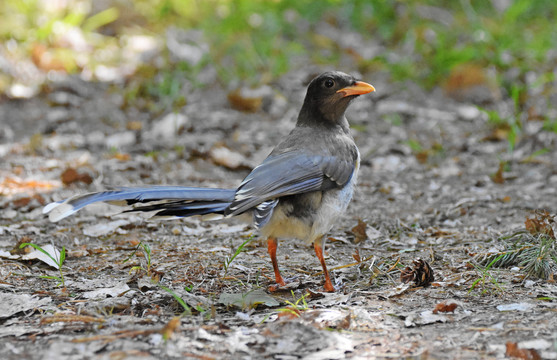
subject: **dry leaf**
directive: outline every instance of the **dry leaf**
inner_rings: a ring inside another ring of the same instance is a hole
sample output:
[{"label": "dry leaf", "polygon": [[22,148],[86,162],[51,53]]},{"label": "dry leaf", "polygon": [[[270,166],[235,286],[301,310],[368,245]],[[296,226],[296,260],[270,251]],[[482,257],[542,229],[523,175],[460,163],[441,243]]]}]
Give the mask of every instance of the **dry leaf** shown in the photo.
[{"label": "dry leaf", "polygon": [[171,337],[173,333],[174,333],[178,330],[180,325],[181,319],[181,318],[177,316],[173,318],[161,329],[161,335],[162,333],[164,339],[167,340]]},{"label": "dry leaf", "polygon": [[420,164],[426,164],[429,157],[430,151],[428,150],[424,150],[416,153],[415,156],[417,160]]},{"label": "dry leaf", "polygon": [[126,129],[129,130],[137,131],[142,130],[142,125],[143,125],[141,121],[128,121],[126,124]]},{"label": "dry leaf", "polygon": [[35,200],[41,205],[45,205],[45,201],[43,197],[42,196],[38,194],[34,194],[33,196],[28,197],[24,197],[17,199],[13,200],[12,203],[13,207],[16,209],[22,208],[27,206],[32,202],[30,201]]},{"label": "dry leaf", "polygon": [[219,145],[214,147],[209,151],[209,155],[211,159],[214,163],[218,165],[223,166],[232,170],[245,169],[250,169],[245,158],[242,154],[231,150],[224,146]]},{"label": "dry leaf", "polygon": [[283,309],[278,313],[277,317],[284,320],[291,320],[300,317],[301,311],[290,306]]},{"label": "dry leaf", "polygon": [[63,60],[58,56],[56,56],[56,52],[42,44],[37,43],[33,45],[31,53],[31,58],[35,65],[40,68],[44,70],[48,71],[52,70],[65,72],[67,69],[67,67]]},{"label": "dry leaf", "polygon": [[517,343],[511,342],[506,342],[506,351],[505,355],[509,357],[514,357],[525,360],[541,360],[541,357],[535,349],[519,349]]},{"label": "dry leaf", "polygon": [[353,257],[358,263],[361,262],[361,258],[360,256],[359,249],[355,249],[355,251],[353,255],[352,255]]},{"label": "dry leaf", "polygon": [[103,323],[105,320],[101,318],[90,316],[83,315],[65,314],[55,314],[55,315],[42,318],[40,322],[41,325],[61,322],[68,323],[82,322],[85,323]]},{"label": "dry leaf", "polygon": [[356,244],[361,242],[367,240],[368,238],[366,231],[367,223],[363,221],[360,219],[358,219],[358,224],[354,227],[351,230],[355,237],[354,241]]},{"label": "dry leaf", "polygon": [[557,227],[557,222],[554,216],[553,216],[548,212],[544,210],[536,210],[532,218],[526,218],[525,224],[526,230],[535,236],[538,235],[546,235],[552,238],[555,238],[555,234],[554,227]]},{"label": "dry leaf", "polygon": [[494,183],[499,184],[503,184],[505,181],[503,174],[505,164],[504,162],[500,162],[499,167],[495,174],[493,174],[491,178]]},{"label": "dry leaf", "polygon": [[228,100],[230,104],[234,109],[245,112],[254,112],[258,111],[261,107],[263,103],[263,97],[248,97],[243,94],[241,89],[236,89],[228,94]]},{"label": "dry leaf", "polygon": [[71,184],[75,182],[82,182],[86,184],[91,184],[93,180],[91,176],[86,173],[78,173],[75,169],[70,167],[65,170],[61,175],[61,180],[66,186]]},{"label": "dry leaf", "polygon": [[112,158],[118,159],[117,160],[125,162],[125,161],[129,161],[131,158],[132,157],[128,154],[126,153],[122,153],[118,152],[114,154],[113,153]]},{"label": "dry leaf", "polygon": [[462,101],[478,103],[484,103],[498,100],[501,96],[500,92],[494,80],[488,74],[484,67],[476,64],[468,63],[453,67],[447,79],[444,84],[444,89],[447,95],[458,101]]},{"label": "dry leaf", "polygon": [[432,312],[434,313],[432,314],[436,314],[439,312],[445,313],[448,312],[454,312],[455,310],[458,306],[459,305],[453,302],[442,302],[437,304]]},{"label": "dry leaf", "polygon": [[5,196],[12,195],[20,193],[29,193],[49,191],[60,185],[58,185],[52,182],[47,182],[32,180],[25,180],[17,178],[6,177],[0,184],[0,194]]}]

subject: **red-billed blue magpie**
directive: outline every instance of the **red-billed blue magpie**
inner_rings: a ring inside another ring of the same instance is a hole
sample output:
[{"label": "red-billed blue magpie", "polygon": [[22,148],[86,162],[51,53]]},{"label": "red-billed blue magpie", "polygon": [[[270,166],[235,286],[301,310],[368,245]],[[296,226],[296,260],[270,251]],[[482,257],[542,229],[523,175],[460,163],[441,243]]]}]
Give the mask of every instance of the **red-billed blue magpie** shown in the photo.
[{"label": "red-billed blue magpie", "polygon": [[47,205],[42,212],[49,213],[50,221],[58,221],[76,212],[85,206],[95,202],[119,202],[134,206],[127,211],[153,212],[157,216],[187,217],[197,215],[219,214],[228,217],[244,214],[251,215],[254,224],[266,238],[277,284],[284,287],[285,283],[280,273],[276,257],[277,238],[296,238],[314,245],[315,252],[322,266],[325,277],[325,291],[334,291],[325,262],[323,252],[326,234],[346,209],[352,197],[357,178],[360,157],[358,149],[351,135],[345,112],[350,102],[360,95],[375,91],[374,87],[342,72],[335,71],[322,73],[310,82],[305,99],[294,128],[284,140],[277,145],[267,158],[244,179],[237,189],[201,188],[173,186],[160,186],[137,188],[126,188],[74,196],[66,200]]}]

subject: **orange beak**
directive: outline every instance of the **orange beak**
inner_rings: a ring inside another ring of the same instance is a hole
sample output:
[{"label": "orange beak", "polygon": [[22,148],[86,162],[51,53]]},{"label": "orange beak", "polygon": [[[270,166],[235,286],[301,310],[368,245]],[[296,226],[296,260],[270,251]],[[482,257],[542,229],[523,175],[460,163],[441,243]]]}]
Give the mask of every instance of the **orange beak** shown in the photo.
[{"label": "orange beak", "polygon": [[356,95],[361,95],[369,93],[375,91],[375,88],[371,85],[367,83],[360,81],[356,81],[353,85],[343,88],[337,91],[337,93],[343,93],[343,97],[351,96]]}]

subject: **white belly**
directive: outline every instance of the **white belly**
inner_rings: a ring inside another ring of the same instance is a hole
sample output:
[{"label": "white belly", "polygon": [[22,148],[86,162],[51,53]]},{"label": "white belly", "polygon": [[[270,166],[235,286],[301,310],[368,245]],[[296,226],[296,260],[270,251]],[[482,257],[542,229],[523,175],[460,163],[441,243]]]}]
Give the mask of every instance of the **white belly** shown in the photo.
[{"label": "white belly", "polygon": [[328,190],[322,193],[317,193],[313,196],[316,212],[310,219],[306,218],[302,219],[287,215],[290,211],[280,203],[275,210],[269,222],[260,230],[265,237],[288,238],[294,238],[302,240],[310,245],[317,239],[327,234],[339,217],[343,215],[349,204],[352,198],[357,181],[357,177],[359,168],[359,155],[355,166],[354,173],[350,180],[343,188],[334,190]]}]

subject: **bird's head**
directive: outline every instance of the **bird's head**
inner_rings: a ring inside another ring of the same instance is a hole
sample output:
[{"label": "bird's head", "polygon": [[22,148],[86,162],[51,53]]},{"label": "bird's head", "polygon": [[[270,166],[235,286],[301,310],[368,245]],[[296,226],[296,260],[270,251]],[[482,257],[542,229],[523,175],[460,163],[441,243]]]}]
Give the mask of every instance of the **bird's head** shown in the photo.
[{"label": "bird's head", "polygon": [[298,119],[298,125],[314,125],[321,124],[327,126],[344,125],[345,121],[344,114],[350,102],[358,96],[375,91],[375,88],[370,84],[360,81],[349,75],[338,71],[330,71],[322,74],[313,79],[309,84],[303,106]]}]

